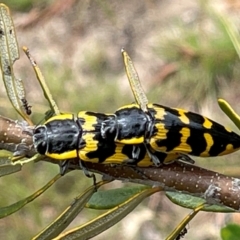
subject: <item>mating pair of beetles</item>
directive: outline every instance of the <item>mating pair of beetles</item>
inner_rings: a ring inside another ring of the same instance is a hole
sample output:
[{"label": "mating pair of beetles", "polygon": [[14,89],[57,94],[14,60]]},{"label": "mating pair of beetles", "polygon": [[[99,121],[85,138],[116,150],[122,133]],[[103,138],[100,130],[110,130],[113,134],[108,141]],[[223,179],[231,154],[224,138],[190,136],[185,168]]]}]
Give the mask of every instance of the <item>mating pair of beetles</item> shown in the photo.
[{"label": "mating pair of beetles", "polygon": [[81,111],[75,116],[72,114],[64,114],[55,116],[46,121],[44,124],[36,127],[33,134],[34,146],[39,153],[58,160],[66,160],[76,158],[81,162],[88,161],[109,164],[134,164],[142,167],[155,166],[166,164],[179,159],[190,162],[194,161],[188,156],[213,157],[228,154],[238,150],[240,147],[240,136],[232,131],[227,129],[223,126],[205,117],[198,114],[180,109],[166,107],[161,105],[148,103],[147,98],[141,86],[137,73],[131,60],[126,51],[122,50],[125,68],[131,88],[135,98],[136,103],[124,106],[119,109],[113,114],[107,114],[85,111]]}]

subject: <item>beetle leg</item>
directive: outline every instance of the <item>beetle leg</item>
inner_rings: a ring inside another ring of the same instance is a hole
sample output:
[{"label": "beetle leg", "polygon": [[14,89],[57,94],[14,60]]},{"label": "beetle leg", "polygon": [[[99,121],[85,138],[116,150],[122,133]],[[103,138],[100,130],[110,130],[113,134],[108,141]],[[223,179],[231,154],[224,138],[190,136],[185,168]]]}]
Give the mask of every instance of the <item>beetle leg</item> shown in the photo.
[{"label": "beetle leg", "polygon": [[137,164],[139,161],[139,157],[141,152],[141,148],[139,146],[135,145],[133,145],[132,156],[132,158],[130,159],[123,160],[125,161],[123,162],[129,165],[137,165]]},{"label": "beetle leg", "polygon": [[60,173],[63,177],[65,175],[69,168],[70,163],[69,160],[64,160],[66,161],[60,161],[59,165],[60,169]]},{"label": "beetle leg", "polygon": [[152,150],[149,144],[146,144],[146,149],[149,156],[152,160],[152,161],[156,167],[159,167],[161,165],[161,161],[159,159]]},{"label": "beetle leg", "polygon": [[190,157],[189,156],[184,154],[180,154],[179,158],[177,159],[187,163],[195,164],[195,161]]}]

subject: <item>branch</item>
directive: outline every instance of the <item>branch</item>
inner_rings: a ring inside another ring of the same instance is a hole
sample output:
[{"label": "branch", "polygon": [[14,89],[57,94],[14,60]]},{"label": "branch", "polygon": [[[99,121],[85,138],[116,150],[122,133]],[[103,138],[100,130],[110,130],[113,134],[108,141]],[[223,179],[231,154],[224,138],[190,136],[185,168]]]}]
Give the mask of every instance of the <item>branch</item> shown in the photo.
[{"label": "branch", "polygon": [[[142,168],[135,166],[106,164],[85,162],[85,166],[91,171],[114,179],[127,181],[161,187],[166,191],[177,191],[204,198],[208,204],[217,204],[227,206],[239,211],[240,207],[240,179],[231,177],[196,166],[180,162],[175,162],[168,165],[163,165],[160,167],[152,167]],[[13,152],[24,144],[27,157],[33,156],[36,152],[33,147],[31,127],[27,127],[25,124],[0,116],[0,148],[6,150]],[[70,170],[79,169],[79,163],[77,158],[70,161]],[[55,164],[59,164],[59,160],[54,160],[46,157],[41,161],[47,161]]]}]

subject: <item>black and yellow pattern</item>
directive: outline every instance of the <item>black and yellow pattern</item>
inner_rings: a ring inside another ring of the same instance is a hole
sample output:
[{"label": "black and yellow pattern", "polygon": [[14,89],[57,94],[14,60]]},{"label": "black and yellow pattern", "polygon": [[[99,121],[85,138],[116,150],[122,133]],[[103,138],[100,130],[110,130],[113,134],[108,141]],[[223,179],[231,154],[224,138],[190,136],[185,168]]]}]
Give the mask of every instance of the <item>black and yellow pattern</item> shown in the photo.
[{"label": "black and yellow pattern", "polygon": [[150,152],[164,152],[170,154],[178,153],[179,154],[186,154],[203,157],[210,157],[219,156],[231,153],[238,150],[240,147],[240,136],[208,118],[195,113],[180,109],[175,108],[171,108],[156,104],[147,104],[147,113],[141,110],[138,104],[130,104],[118,109],[115,113],[115,117],[107,120],[103,122],[101,131],[103,138],[114,138],[115,142],[126,144],[139,144],[143,143],[146,145]]},{"label": "black and yellow pattern", "polygon": [[185,161],[192,161],[187,155],[206,157],[210,157],[219,156],[231,153],[240,148],[240,136],[221,125],[205,117],[198,114],[180,109],[171,108],[155,104],[147,104],[147,113],[142,111],[137,104],[130,104],[119,109],[113,114],[106,114],[84,111],[79,112],[76,118],[73,114],[66,114],[55,116],[46,121],[44,125],[38,126],[34,131],[34,145],[38,152],[55,159],[63,160],[77,158],[83,161],[120,164],[125,163],[137,164],[139,166],[146,166],[166,164],[182,157]]},{"label": "black and yellow pattern", "polygon": [[[125,144],[116,142],[114,138],[110,136],[107,138],[103,138],[101,133],[102,123],[113,116],[104,114],[84,111],[78,113],[77,118],[72,114],[65,114],[52,117],[42,125],[38,126],[34,131],[34,144],[36,149],[39,153],[55,159],[62,160],[77,158],[82,161],[88,161],[109,164],[131,164],[146,167],[154,165],[154,164],[147,151],[146,147],[143,143],[139,144]],[[162,152],[157,152],[154,154],[161,163],[171,162],[180,158],[188,159],[188,157],[178,153],[173,153],[169,154]]]}]

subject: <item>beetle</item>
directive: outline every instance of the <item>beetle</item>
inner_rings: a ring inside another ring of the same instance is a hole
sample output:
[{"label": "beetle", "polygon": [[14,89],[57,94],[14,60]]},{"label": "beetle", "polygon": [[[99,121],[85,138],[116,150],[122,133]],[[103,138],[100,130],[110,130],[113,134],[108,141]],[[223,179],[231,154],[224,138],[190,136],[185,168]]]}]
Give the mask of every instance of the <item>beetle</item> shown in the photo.
[{"label": "beetle", "polygon": [[[101,131],[102,123],[112,115],[110,115],[86,111],[80,111],[76,117],[72,114],[63,114],[52,117],[43,124],[36,127],[33,132],[33,140],[35,148],[40,154],[62,161],[70,159],[77,158],[81,161],[88,161],[109,164],[130,164],[142,167],[146,167],[154,165],[153,161],[149,156],[146,148],[144,144],[134,144],[134,145],[115,142],[113,138],[102,138]],[[156,158],[162,163],[169,163],[177,159],[184,159],[189,160],[189,157],[179,153],[167,154],[163,152],[156,152]]]}]

